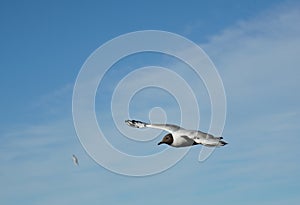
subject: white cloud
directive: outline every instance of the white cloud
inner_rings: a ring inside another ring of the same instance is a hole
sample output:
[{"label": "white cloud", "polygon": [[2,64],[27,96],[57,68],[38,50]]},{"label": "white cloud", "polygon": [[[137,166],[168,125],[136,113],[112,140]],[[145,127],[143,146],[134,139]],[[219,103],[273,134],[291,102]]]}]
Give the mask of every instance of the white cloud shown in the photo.
[{"label": "white cloud", "polygon": [[[229,162],[231,169],[223,169],[222,173],[225,178],[224,184],[233,179],[238,180],[231,189],[219,195],[238,193],[243,197],[245,191],[255,193],[258,185],[262,193],[283,192],[282,196],[288,201],[295,202],[295,198],[285,193],[299,177],[296,176],[300,169],[297,158],[299,154],[298,143],[299,136],[300,112],[299,108],[300,96],[298,89],[300,85],[300,60],[299,56],[300,50],[300,29],[298,25],[300,20],[300,8],[298,4],[288,7],[280,7],[266,12],[253,19],[241,22],[212,37],[208,43],[203,46],[216,65],[224,82],[228,103],[228,112],[225,133],[229,142],[228,149],[223,150],[224,154],[221,159]],[[251,203],[258,202],[257,194],[254,199]],[[272,204],[269,200],[264,204]],[[270,191],[262,189],[271,189]]]},{"label": "white cloud", "polygon": [[300,27],[297,26],[300,19],[300,9],[297,4],[296,6],[282,9],[278,8],[272,11],[265,12],[255,19],[248,21],[243,21],[232,27],[227,29],[220,34],[212,37],[209,43],[203,46],[215,62],[220,72],[225,85],[225,88],[229,95],[229,100],[233,98],[239,102],[243,101],[246,99],[256,103],[272,96],[293,98],[298,97],[299,101],[299,93],[295,91],[299,87],[300,73],[299,67],[300,61],[298,55],[300,52]]}]

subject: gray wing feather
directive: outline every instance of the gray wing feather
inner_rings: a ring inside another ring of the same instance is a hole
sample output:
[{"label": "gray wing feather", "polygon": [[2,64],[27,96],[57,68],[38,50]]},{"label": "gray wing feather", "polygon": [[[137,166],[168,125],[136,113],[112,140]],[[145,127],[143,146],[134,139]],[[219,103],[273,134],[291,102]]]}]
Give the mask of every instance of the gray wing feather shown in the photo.
[{"label": "gray wing feather", "polygon": [[164,130],[172,133],[173,132],[177,131],[181,129],[183,130],[184,129],[176,125],[168,124],[149,124],[141,121],[133,120],[126,120],[125,123],[129,126],[137,128],[144,128],[146,127],[151,128]]},{"label": "gray wing feather", "polygon": [[168,124],[147,124],[146,127],[157,129],[160,129],[165,131],[170,132],[172,133],[177,131],[181,129],[184,129],[176,125]]},{"label": "gray wing feather", "polygon": [[214,137],[213,135],[199,131],[197,131],[193,137],[194,141],[198,143],[202,143],[204,141],[216,141],[214,140],[218,141],[224,138],[222,137]]}]

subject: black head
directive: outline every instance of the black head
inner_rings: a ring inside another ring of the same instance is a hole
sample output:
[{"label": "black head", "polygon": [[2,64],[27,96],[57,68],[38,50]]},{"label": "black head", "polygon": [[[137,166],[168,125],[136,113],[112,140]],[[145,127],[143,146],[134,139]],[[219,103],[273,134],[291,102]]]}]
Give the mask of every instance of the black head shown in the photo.
[{"label": "black head", "polygon": [[158,145],[162,144],[166,144],[171,145],[173,142],[173,138],[172,134],[168,133],[170,134],[165,135],[161,142],[158,143]]}]

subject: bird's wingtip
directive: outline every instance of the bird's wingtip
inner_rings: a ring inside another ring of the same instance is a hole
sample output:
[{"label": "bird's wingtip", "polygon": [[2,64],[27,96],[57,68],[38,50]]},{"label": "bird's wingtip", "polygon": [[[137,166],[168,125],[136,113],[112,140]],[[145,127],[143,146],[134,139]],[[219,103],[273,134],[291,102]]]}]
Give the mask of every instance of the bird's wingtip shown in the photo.
[{"label": "bird's wingtip", "polygon": [[125,123],[129,126],[137,128],[141,128],[146,127],[146,123],[140,121],[134,120],[125,120]]}]

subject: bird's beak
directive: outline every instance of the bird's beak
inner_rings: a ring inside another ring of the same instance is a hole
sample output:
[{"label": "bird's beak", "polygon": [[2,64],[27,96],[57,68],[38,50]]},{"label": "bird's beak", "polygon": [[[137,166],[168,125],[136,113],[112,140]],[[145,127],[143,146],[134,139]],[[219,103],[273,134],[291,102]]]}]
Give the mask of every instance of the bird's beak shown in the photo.
[{"label": "bird's beak", "polygon": [[165,143],[161,141],[161,142],[158,143],[158,145]]}]

